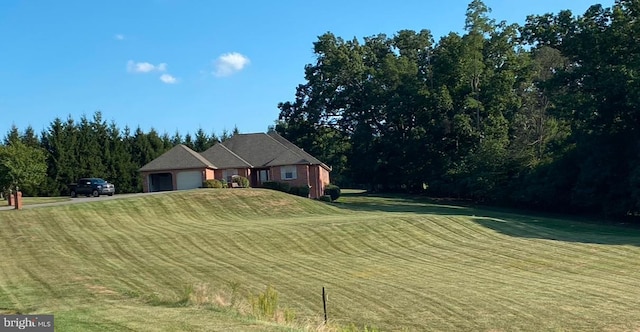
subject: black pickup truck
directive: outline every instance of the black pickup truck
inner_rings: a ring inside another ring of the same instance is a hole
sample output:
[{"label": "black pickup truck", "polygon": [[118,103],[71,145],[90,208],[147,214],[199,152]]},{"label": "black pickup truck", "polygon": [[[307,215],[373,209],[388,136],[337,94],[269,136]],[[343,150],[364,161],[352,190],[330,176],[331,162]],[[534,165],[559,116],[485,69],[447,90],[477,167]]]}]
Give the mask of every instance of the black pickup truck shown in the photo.
[{"label": "black pickup truck", "polygon": [[109,183],[103,179],[99,178],[81,178],[75,183],[69,184],[70,193],[71,197],[76,197],[80,195],[99,197],[101,195],[105,195],[112,196],[115,192],[115,188],[113,184]]}]

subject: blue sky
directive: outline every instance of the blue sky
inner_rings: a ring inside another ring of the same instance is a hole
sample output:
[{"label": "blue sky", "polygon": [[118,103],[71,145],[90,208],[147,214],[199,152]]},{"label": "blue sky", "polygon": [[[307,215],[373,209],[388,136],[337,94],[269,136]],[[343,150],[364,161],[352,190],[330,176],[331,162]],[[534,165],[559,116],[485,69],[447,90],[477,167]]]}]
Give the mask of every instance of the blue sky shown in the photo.
[{"label": "blue sky", "polygon": [[[91,116],[99,109],[107,121],[113,120],[120,126],[140,127],[146,131],[153,127],[161,133],[194,133],[198,128],[217,133],[237,125],[241,132],[262,132],[278,118],[277,102],[293,100],[296,86],[304,82],[303,69],[305,64],[313,62],[312,44],[318,36],[328,31],[346,39],[385,33],[391,35],[402,29],[430,29],[436,40],[451,31],[462,32],[465,11],[470,0],[339,1],[329,0],[318,2],[285,0],[236,2],[171,0],[101,1],[76,0],[72,1],[2,0],[0,6],[0,136],[4,136],[13,124],[23,131],[30,124],[38,133],[47,128],[54,117],[79,119],[81,115]],[[511,23],[523,23],[527,15],[570,9],[576,14],[581,14],[598,0],[484,0],[492,10],[491,17]],[[608,7],[615,1],[608,0],[599,2]]]}]

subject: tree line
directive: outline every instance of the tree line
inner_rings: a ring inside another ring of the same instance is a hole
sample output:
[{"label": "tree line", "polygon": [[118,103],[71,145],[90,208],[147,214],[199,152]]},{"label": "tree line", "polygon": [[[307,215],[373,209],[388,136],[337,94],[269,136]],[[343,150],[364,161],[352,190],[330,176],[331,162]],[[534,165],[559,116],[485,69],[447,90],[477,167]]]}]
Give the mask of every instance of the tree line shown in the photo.
[{"label": "tree line", "polygon": [[[83,115],[78,121],[70,117],[64,120],[57,118],[52,121],[47,129],[38,134],[30,126],[22,130],[13,125],[0,144],[0,189],[5,189],[20,184],[20,189],[27,196],[56,196],[69,194],[68,184],[82,177],[101,177],[115,184],[118,193],[142,192],[142,179],[138,171],[143,166],[178,144],[183,144],[198,152],[204,151],[216,143],[227,139],[239,132],[237,126],[231,131],[224,130],[219,137],[214,133],[208,134],[201,127],[192,135],[188,133],[183,136],[178,131],[171,136],[167,133],[159,134],[154,128],[145,133],[139,126],[134,130],[128,127],[121,128],[114,122],[107,123],[103,118],[101,112],[95,112],[91,118]],[[22,163],[21,170],[25,175],[14,183],[8,178],[10,163],[13,159]],[[37,168],[28,174],[24,172],[25,166],[42,164],[42,169]],[[30,181],[42,174],[42,181]]]},{"label": "tree line", "polygon": [[490,19],[490,10],[481,0],[474,0],[467,7],[464,34],[451,33],[435,41],[429,30],[403,30],[392,36],[382,34],[346,40],[329,32],[320,36],[313,45],[316,61],[305,66],[305,82],[297,87],[294,100],[279,103],[280,114],[275,129],[282,135],[333,167],[332,179],[342,186],[362,186],[371,190],[423,192],[433,196],[450,197],[554,211],[603,214],[616,217],[638,215],[640,209],[640,1],[617,0],[612,7],[592,6],[581,16],[567,10],[554,14],[528,16],[523,26]]}]

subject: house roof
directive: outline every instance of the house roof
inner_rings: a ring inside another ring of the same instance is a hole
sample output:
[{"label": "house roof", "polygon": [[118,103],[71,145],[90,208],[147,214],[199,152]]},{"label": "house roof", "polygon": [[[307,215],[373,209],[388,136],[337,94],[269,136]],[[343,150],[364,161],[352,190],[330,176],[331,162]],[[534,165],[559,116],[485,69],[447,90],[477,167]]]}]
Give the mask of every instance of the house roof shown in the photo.
[{"label": "house roof", "polygon": [[142,167],[139,171],[164,171],[180,169],[203,168],[223,169],[230,168],[246,168],[265,167],[302,164],[307,165],[319,165],[330,171],[328,166],[298,147],[275,132],[268,133],[237,134],[222,143],[217,143],[207,150],[199,154],[184,145],[178,145]]},{"label": "house roof", "polygon": [[318,164],[330,170],[330,167],[326,165],[316,158],[307,152],[297,146],[280,135],[275,132],[269,132],[268,135],[292,151],[300,155],[305,157],[311,164]]},{"label": "house roof", "polygon": [[216,144],[211,147],[205,151],[201,153],[202,156],[213,164],[222,169],[227,168],[241,168],[252,167],[252,165],[222,144]]},{"label": "house roof", "polygon": [[215,169],[218,168],[209,161],[199,154],[184,145],[181,144],[174,147],[157,158],[142,167],[139,171],[157,171],[194,168],[211,168]]},{"label": "house roof", "polygon": [[263,167],[287,165],[302,164],[317,164],[329,168],[318,160],[281,136],[276,133],[255,133],[253,134],[236,134],[224,142],[220,143],[255,167]]}]

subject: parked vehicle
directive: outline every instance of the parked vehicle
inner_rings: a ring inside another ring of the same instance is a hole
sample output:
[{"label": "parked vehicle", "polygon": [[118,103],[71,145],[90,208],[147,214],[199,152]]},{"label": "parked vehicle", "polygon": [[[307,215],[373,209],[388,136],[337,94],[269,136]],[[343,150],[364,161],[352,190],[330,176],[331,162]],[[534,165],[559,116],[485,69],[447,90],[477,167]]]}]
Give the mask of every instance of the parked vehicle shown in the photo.
[{"label": "parked vehicle", "polygon": [[71,197],[76,197],[79,195],[98,197],[101,195],[105,195],[112,196],[115,192],[115,186],[100,178],[81,178],[75,183],[69,185],[70,193]]}]

